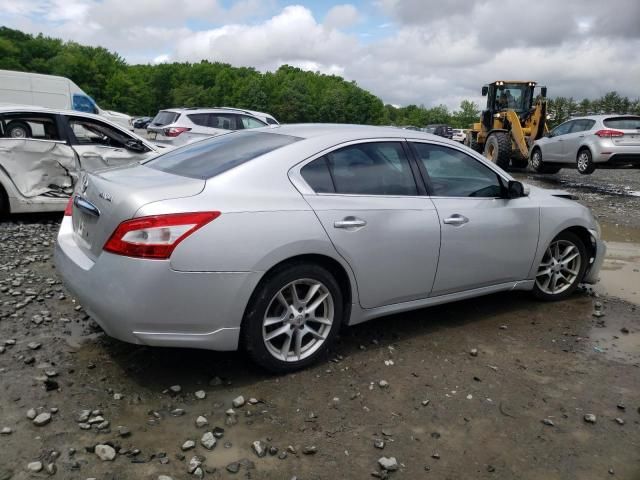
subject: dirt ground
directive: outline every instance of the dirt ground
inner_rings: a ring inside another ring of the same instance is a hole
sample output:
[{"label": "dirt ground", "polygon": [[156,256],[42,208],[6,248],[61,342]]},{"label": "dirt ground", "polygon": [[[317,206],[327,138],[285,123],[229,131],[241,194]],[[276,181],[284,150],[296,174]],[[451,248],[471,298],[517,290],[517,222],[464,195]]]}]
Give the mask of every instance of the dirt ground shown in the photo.
[{"label": "dirt ground", "polygon": [[[276,377],[261,372],[241,354],[131,346],[106,337],[73,300],[57,279],[51,256],[59,215],[18,216],[0,224],[0,427],[0,436],[0,480],[47,477],[55,469],[54,479],[154,479],[164,474],[175,480],[194,478],[187,470],[193,456],[201,456],[204,478],[299,479],[355,479],[381,475],[378,458],[395,456],[399,470],[388,473],[389,478],[480,479],[640,479],[640,316],[636,306],[640,299],[640,172],[600,171],[587,178],[565,171],[547,177],[520,173],[515,176],[534,184],[572,191],[599,216],[610,250],[602,274],[603,282],[592,292],[583,291],[563,303],[543,304],[523,293],[502,294],[375,320],[344,331],[327,361],[294,375]],[[201,446],[201,437],[218,426],[225,429],[212,451]],[[96,444],[109,444],[119,452],[113,461],[101,461],[93,451]],[[37,427],[26,414],[51,413],[49,423]],[[250,447],[258,440],[273,448],[261,459]],[[248,401],[231,415],[225,413],[240,394]],[[38,474],[28,470],[28,464],[39,460],[44,468]],[[193,450],[180,450],[186,440],[196,441]],[[597,301],[601,303],[604,317],[593,316]],[[195,421],[202,414],[209,425],[198,428]],[[595,415],[595,424],[584,421],[587,414]],[[204,400],[194,396],[204,390]],[[180,393],[169,390],[179,384]]]}]

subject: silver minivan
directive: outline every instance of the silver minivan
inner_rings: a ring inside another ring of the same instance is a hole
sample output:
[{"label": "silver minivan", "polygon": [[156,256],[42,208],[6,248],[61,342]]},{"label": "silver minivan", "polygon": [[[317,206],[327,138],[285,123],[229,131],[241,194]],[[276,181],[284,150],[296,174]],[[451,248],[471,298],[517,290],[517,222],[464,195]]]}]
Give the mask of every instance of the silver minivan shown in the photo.
[{"label": "silver minivan", "polygon": [[598,168],[640,168],[640,116],[611,114],[609,115],[597,115],[573,118],[559,125],[533,144],[530,152],[529,165],[532,170],[539,173],[557,173],[562,167],[574,167],[582,174],[591,174]]}]

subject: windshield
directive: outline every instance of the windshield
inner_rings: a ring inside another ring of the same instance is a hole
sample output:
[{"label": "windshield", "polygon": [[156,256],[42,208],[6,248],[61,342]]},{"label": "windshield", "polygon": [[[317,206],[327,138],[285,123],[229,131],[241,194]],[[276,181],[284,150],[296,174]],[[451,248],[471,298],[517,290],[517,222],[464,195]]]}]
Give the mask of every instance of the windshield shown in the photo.
[{"label": "windshield", "polygon": [[145,163],[146,166],[172,174],[204,180],[211,178],[223,172],[275,150],[302,139],[300,138],[286,135],[251,131],[249,130],[226,134],[190,144],[174,150],[153,159]]},{"label": "windshield", "polygon": [[525,84],[505,84],[504,87],[498,87],[496,97],[496,107],[499,109],[510,109],[522,112],[529,109],[527,98],[527,94],[529,86]]},{"label": "windshield", "polygon": [[155,126],[164,126],[170,124],[174,122],[179,118],[180,114],[175,112],[167,111],[159,111],[157,115],[152,120],[151,124]]}]

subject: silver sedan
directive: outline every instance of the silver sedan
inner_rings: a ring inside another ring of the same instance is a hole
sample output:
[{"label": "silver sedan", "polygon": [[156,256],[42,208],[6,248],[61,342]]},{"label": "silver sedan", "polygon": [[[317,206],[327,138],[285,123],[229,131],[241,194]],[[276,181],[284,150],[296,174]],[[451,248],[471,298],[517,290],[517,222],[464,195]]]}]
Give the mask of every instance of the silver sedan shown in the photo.
[{"label": "silver sedan", "polygon": [[589,211],[562,192],[526,187],[476,153],[458,143],[421,132],[379,127],[336,125],[289,125],[237,132],[191,144],[140,164],[89,174],[81,179],[63,220],[56,245],[56,267],[66,285],[109,336],[137,344],[231,350],[243,347],[256,362],[272,371],[285,372],[305,367],[327,352],[340,327],[395,313],[501,291],[528,290],[542,300],[561,300],[572,294],[580,282],[595,283],[605,250],[597,223]]}]

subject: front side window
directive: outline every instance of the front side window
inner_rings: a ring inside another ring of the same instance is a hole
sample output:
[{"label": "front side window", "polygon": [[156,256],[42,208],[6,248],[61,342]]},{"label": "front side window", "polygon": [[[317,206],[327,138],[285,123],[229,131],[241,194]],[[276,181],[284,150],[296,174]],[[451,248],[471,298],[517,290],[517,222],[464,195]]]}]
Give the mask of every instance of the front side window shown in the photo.
[{"label": "front side window", "polygon": [[305,179],[317,193],[328,193],[368,195],[417,195],[417,188],[410,165],[400,142],[373,142],[347,146],[334,151],[304,167],[301,173]]},{"label": "front side window", "polygon": [[230,130],[234,130],[238,129],[236,125],[236,120],[238,116],[234,114],[208,114],[208,122],[207,126],[211,128]]},{"label": "front side window", "polygon": [[[127,142],[137,140],[124,132],[116,129],[108,125],[93,119],[87,119],[76,117],[68,117],[69,124],[75,137],[75,143],[79,145],[97,145],[118,148],[127,148]],[[144,151],[150,151],[145,146]]]},{"label": "front side window", "polygon": [[590,130],[593,126],[595,124],[595,120],[585,119],[582,119],[578,120],[572,121],[573,125],[571,128],[571,133],[577,133]]},{"label": "front side window", "polygon": [[98,113],[98,109],[93,100],[89,97],[85,95],[79,94],[73,94],[73,110],[89,113]]},{"label": "front side window", "polygon": [[494,198],[502,196],[503,187],[498,175],[492,170],[477,160],[458,150],[443,146],[423,143],[413,143],[417,157],[423,166],[429,178],[432,196],[455,197],[473,197]]}]

